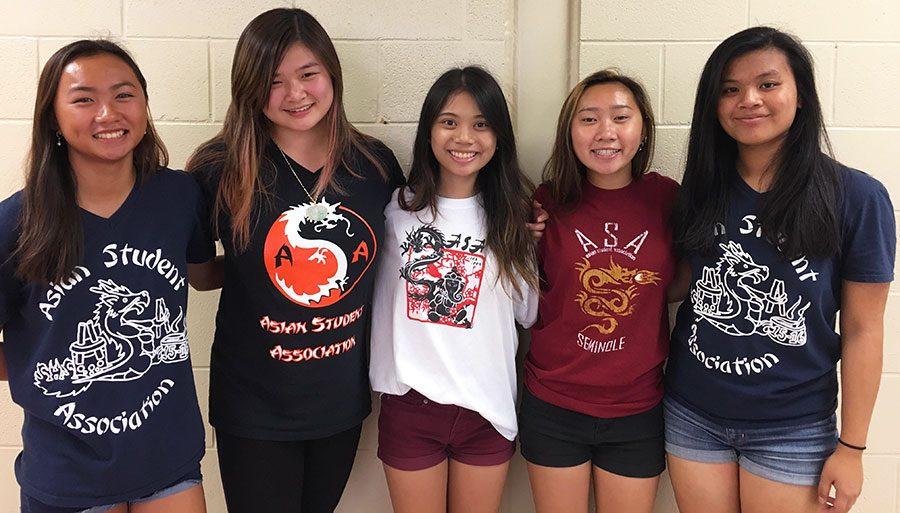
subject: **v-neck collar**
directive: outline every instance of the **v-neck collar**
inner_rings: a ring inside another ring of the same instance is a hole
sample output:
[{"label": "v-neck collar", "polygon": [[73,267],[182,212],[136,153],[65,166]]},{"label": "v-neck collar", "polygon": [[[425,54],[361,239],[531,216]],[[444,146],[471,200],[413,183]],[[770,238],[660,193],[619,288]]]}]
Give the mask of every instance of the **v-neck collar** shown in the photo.
[{"label": "v-neck collar", "polygon": [[140,180],[138,177],[135,181],[128,195],[119,207],[108,217],[102,217],[86,209],[79,207],[85,222],[105,227],[111,227],[116,225],[120,219],[126,216],[131,209],[130,207],[137,197],[140,184]]}]

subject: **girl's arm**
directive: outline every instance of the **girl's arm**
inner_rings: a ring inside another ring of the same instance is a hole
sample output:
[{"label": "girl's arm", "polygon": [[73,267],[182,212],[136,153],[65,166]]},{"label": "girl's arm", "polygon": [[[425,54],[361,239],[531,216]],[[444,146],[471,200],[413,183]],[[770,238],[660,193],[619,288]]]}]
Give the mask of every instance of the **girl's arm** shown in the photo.
[{"label": "girl's arm", "polygon": [[[5,355],[4,344],[0,341],[0,381],[8,381],[8,375]],[[2,331],[2,327],[0,327],[0,331]]]},{"label": "girl's arm", "polygon": [[201,291],[207,291],[222,288],[224,283],[224,255],[219,255],[214,258],[202,264],[188,264],[188,279],[191,286],[195,289]]},{"label": "girl's arm", "polygon": [[676,266],[676,270],[675,275],[666,292],[667,296],[667,302],[672,303],[682,301],[686,299],[689,290],[692,277],[692,272],[689,264],[686,259],[682,259]]},{"label": "girl's arm", "polygon": [[546,222],[550,219],[548,213],[537,200],[533,200],[532,209],[532,218],[533,222],[525,223],[528,229],[536,241],[540,240],[544,232],[546,226]]},{"label": "girl's arm", "polygon": [[[843,281],[842,288],[840,326],[842,349],[841,378],[841,426],[840,439],[848,444],[862,447],[866,445],[868,431],[881,377],[883,355],[884,313],[889,287],[889,283],[866,283]],[[834,453],[826,462],[820,480],[818,494],[824,512],[826,507],[825,502],[833,502],[835,508],[826,510],[835,513],[844,513],[850,509],[861,491],[863,481],[862,452],[839,443]],[[837,490],[834,499],[829,498],[832,485]]]}]

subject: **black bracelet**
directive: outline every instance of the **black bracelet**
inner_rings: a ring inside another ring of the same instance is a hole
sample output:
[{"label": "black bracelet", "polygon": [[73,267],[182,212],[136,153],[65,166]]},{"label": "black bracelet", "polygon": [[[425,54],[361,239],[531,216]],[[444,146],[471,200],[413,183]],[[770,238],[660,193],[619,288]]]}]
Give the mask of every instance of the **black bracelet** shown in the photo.
[{"label": "black bracelet", "polygon": [[855,450],[862,451],[866,450],[866,446],[858,446],[847,443],[847,442],[840,438],[838,438],[838,442],[843,445],[847,447]]}]

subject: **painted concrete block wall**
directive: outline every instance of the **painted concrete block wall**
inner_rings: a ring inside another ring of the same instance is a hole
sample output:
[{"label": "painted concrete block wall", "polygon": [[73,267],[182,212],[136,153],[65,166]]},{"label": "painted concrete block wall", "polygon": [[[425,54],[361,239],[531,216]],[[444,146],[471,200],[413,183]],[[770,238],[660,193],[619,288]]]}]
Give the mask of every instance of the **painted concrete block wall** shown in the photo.
[{"label": "painted concrete block wall", "polygon": [[[175,167],[181,167],[193,149],[218,131],[228,106],[231,59],[239,31],[258,13],[275,6],[301,6],[316,15],[334,39],[344,67],[348,116],[359,128],[385,141],[408,169],[418,110],[428,86],[445,67],[479,62],[499,77],[516,117],[529,123],[517,125],[526,170],[535,179],[549,148],[555,117],[532,114],[556,112],[570,81],[602,67],[615,66],[640,77],[649,89],[660,126],[655,165],[669,176],[680,176],[694,92],[701,65],[717,42],[735,31],[756,23],[771,23],[796,33],[807,42],[816,59],[819,86],[837,157],[880,178],[900,204],[900,180],[894,171],[900,158],[900,107],[892,87],[900,78],[900,7],[887,0],[859,0],[851,10],[835,0],[785,2],[773,0],[554,0],[553,9],[532,0],[229,0],[186,2],[175,0],[0,0],[0,198],[22,187],[22,160],[28,147],[37,77],[48,56],[67,42],[84,37],[111,37],[131,49],[150,83],[150,106]],[[900,419],[892,407],[900,398],[900,286],[893,287],[886,322],[885,373],[866,460],[867,480],[863,499],[854,512],[900,513],[900,446],[892,435]],[[391,511],[380,463],[375,459],[377,404],[375,413],[367,420],[354,472],[339,510],[343,513]],[[0,513],[17,512],[18,492],[11,466],[20,447],[21,411],[11,402],[6,384],[0,383]],[[206,411],[210,351],[217,294],[191,292],[189,333],[201,408]],[[503,512],[532,512],[529,485],[522,460],[518,456],[512,464],[503,505]],[[208,452],[203,464],[210,513],[225,512],[218,475],[214,434],[208,429]],[[668,480],[662,481],[656,512],[676,512]]]},{"label": "painted concrete block wall", "polygon": [[[478,63],[495,73],[508,92],[514,87],[514,0],[422,0],[415,2],[388,0],[229,0],[186,2],[178,0],[0,0],[0,112],[0,197],[4,198],[22,186],[22,163],[29,144],[37,78],[44,63],[61,46],[83,37],[108,37],[124,44],[134,56],[148,80],[151,112],[171,157],[171,167],[181,168],[193,149],[218,132],[230,101],[231,60],[240,31],[256,15],[272,7],[297,6],[312,12],[334,39],[344,69],[346,110],[357,127],[385,141],[396,153],[404,168],[408,168],[419,107],[430,84],[449,66]],[[375,513],[391,511],[380,463],[375,456],[377,411],[367,422],[351,482],[339,510],[345,513],[364,511]],[[19,492],[12,470],[21,442],[22,411],[12,403],[6,383],[0,383],[0,513],[17,513]],[[206,415],[211,345],[218,294],[190,292],[189,336],[201,409]],[[214,432],[207,428],[208,452],[203,464],[209,513],[226,512],[218,473]]]},{"label": "painted concrete block wall", "polygon": [[[652,98],[661,136],[657,146],[656,168],[674,177],[681,177],[696,85],[704,62],[719,41],[738,30],[758,24],[772,25],[801,37],[815,59],[817,84],[832,144],[838,160],[869,173],[882,181],[891,193],[895,206],[900,208],[900,181],[897,170],[900,147],[900,108],[894,84],[900,79],[900,4],[882,0],[864,0],[850,5],[832,0],[786,2],[777,0],[701,0],[690,2],[659,0],[624,2],[609,0],[583,0],[580,5],[577,39],[577,79],[609,65],[640,77]],[[885,361],[880,392],[864,461],[866,480],[863,495],[853,511],[864,513],[900,513],[900,452],[895,432],[900,420],[896,407],[900,396],[900,286],[894,285],[887,305],[885,332]],[[659,513],[677,511],[661,500],[656,509]]]}]

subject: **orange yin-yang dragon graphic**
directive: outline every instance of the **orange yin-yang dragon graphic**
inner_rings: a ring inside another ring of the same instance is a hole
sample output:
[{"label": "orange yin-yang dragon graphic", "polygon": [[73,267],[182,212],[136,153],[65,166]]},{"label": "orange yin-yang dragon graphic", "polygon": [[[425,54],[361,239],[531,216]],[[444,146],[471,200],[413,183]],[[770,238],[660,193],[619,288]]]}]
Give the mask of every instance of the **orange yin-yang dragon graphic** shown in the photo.
[{"label": "orange yin-yang dragon graphic", "polygon": [[284,297],[299,305],[316,308],[332,305],[348,294],[359,282],[374,260],[376,248],[375,236],[370,226],[356,212],[338,203],[329,203],[324,197],[317,202],[311,202],[291,207],[282,213],[272,225],[267,235],[264,247],[264,262],[272,283]]}]

